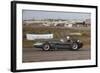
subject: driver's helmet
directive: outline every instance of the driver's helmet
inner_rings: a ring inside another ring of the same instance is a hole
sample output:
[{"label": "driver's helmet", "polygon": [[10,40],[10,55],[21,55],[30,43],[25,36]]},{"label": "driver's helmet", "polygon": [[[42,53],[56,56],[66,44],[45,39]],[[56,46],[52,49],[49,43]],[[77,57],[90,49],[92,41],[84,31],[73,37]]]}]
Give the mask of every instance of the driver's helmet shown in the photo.
[{"label": "driver's helmet", "polygon": [[70,36],[67,36],[66,39],[69,40],[70,38]]}]

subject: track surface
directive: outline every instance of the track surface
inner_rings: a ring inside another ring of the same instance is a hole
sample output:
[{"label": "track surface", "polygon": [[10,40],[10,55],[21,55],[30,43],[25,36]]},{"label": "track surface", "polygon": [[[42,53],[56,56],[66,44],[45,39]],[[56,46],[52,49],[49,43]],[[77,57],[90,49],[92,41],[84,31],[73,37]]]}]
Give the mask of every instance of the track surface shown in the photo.
[{"label": "track surface", "polygon": [[61,61],[66,60],[81,60],[90,59],[91,58],[90,49],[83,48],[77,51],[72,51],[65,49],[61,49],[50,51],[42,51],[41,48],[23,48],[23,58],[22,56],[23,60],[22,58],[23,62],[27,62],[25,63],[30,62],[35,62],[50,61],[60,61],[63,60]]}]

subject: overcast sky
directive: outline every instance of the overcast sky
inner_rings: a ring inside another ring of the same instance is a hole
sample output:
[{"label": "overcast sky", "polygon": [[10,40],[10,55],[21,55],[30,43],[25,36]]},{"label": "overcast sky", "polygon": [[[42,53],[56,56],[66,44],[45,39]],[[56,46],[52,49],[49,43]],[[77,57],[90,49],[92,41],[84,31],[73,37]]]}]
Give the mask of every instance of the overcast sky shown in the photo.
[{"label": "overcast sky", "polygon": [[71,20],[69,19],[74,20],[72,19],[77,20],[82,20],[82,21],[86,19],[90,19],[91,18],[91,14],[89,13],[83,13],[69,12],[60,12],[46,11],[42,11],[28,10],[23,10],[23,15],[22,13],[23,17],[23,20],[38,19],[67,19]]}]

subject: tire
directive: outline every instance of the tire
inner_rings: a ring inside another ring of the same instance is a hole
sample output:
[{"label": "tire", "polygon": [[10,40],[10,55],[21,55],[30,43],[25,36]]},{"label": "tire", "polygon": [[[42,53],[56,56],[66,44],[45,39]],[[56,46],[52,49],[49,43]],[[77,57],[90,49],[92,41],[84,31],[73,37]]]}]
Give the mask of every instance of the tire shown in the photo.
[{"label": "tire", "polygon": [[49,51],[50,49],[50,44],[49,43],[45,43],[42,48],[43,51]]},{"label": "tire", "polygon": [[71,47],[71,50],[75,51],[80,49],[78,44],[74,42]]}]

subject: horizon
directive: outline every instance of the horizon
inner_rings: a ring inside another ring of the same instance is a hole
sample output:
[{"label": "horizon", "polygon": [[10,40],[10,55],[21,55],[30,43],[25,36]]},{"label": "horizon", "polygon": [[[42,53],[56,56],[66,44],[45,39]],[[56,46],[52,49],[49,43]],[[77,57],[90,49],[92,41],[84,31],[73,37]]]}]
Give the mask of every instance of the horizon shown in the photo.
[{"label": "horizon", "polygon": [[22,20],[35,20],[33,19],[38,20],[43,20],[52,19],[56,20],[54,19],[68,20],[78,20],[83,21],[87,19],[90,19],[91,18],[91,14],[90,13],[86,13],[72,12],[65,12],[57,11],[59,12],[55,11],[47,11],[33,10],[23,10],[22,13]]}]

